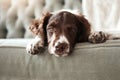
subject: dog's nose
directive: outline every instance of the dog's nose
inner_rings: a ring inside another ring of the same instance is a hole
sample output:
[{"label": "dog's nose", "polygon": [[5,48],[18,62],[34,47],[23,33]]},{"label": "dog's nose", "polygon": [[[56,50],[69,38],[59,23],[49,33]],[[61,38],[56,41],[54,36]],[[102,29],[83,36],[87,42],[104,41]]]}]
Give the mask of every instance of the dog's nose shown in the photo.
[{"label": "dog's nose", "polygon": [[56,51],[54,52],[58,55],[60,55],[67,54],[69,51],[68,47],[69,48],[67,43],[59,43],[56,47]]}]

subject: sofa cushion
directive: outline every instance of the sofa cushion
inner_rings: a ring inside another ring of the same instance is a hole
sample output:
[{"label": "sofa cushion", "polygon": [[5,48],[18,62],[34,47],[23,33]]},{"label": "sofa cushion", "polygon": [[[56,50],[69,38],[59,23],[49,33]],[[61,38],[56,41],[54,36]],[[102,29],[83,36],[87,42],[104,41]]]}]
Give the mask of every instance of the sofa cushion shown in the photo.
[{"label": "sofa cushion", "polygon": [[16,39],[6,40],[2,39],[4,40],[0,40],[0,80],[120,80],[120,75],[119,77],[120,71],[120,40],[113,41],[113,40],[105,42],[106,43],[98,44],[82,43],[78,43],[75,48],[72,55],[65,57],[56,57],[53,55],[48,54],[47,48],[46,50],[43,54],[42,52],[41,55],[35,55],[27,54],[25,48],[26,44],[30,42],[32,40],[28,39]]}]

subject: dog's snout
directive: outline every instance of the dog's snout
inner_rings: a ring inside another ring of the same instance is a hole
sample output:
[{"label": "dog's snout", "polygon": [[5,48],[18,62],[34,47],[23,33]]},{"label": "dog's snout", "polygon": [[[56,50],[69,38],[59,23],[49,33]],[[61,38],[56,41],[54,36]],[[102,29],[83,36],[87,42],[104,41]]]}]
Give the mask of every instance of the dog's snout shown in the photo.
[{"label": "dog's snout", "polygon": [[69,52],[69,48],[68,50],[69,46],[68,48],[69,45],[66,43],[60,43],[54,48],[56,48],[56,52],[55,50],[56,54],[61,55],[65,54]]},{"label": "dog's snout", "polygon": [[67,44],[63,43],[60,43],[57,47],[56,45],[56,50],[58,50],[62,51],[66,49],[67,48]]}]

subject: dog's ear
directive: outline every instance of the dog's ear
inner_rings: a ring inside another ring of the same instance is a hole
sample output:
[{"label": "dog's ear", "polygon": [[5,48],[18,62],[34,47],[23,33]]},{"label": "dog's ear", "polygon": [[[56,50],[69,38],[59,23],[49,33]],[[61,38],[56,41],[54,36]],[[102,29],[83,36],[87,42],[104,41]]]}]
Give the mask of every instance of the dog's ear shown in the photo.
[{"label": "dog's ear", "polygon": [[40,19],[34,20],[33,19],[32,23],[29,28],[34,34],[39,35],[42,33],[42,32],[46,27],[48,23],[48,21],[52,14],[49,12],[44,12],[41,17]]},{"label": "dog's ear", "polygon": [[77,37],[77,41],[80,42],[88,41],[88,36],[90,35],[91,29],[90,23],[88,21],[83,15],[79,14],[80,15],[76,15],[77,21],[78,33]]},{"label": "dog's ear", "polygon": [[38,27],[39,29],[39,23],[40,23],[38,19],[36,20],[32,20],[32,22],[29,28],[33,33],[37,35],[39,32]]},{"label": "dog's ear", "polygon": [[41,17],[41,18],[37,20],[33,20],[33,21],[30,27],[29,28],[34,34],[40,37],[43,42],[44,40],[45,45],[47,41],[47,36],[46,27],[48,23],[49,19],[52,15],[50,12],[44,12]]}]

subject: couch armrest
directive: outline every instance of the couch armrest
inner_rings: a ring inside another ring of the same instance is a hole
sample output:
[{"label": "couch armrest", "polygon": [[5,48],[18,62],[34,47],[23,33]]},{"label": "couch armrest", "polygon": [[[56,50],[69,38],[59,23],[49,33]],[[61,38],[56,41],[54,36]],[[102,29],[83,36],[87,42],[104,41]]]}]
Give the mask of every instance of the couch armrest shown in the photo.
[{"label": "couch armrest", "polygon": [[61,57],[59,58],[49,54],[47,50],[43,53],[40,55],[35,55],[27,54],[25,48],[26,44],[29,43],[30,40],[24,40],[26,39],[21,40],[15,39],[11,39],[13,40],[0,40],[0,80],[120,80],[120,75],[119,77],[120,71],[120,40],[112,41],[108,41],[105,43],[100,44],[80,43],[76,45],[75,50],[74,50],[72,55],[65,57]]}]

